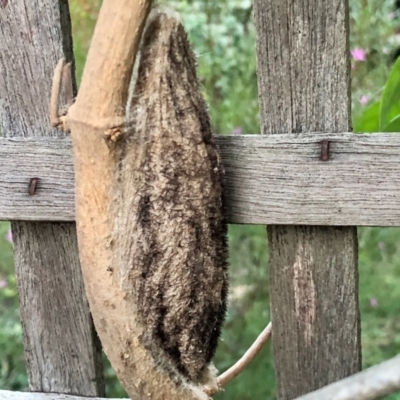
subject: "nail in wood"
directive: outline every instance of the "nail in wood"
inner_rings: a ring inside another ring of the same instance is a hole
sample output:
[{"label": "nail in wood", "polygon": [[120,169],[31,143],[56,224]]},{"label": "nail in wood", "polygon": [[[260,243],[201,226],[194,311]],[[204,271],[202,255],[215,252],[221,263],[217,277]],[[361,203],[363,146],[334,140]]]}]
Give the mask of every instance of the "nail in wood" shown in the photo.
[{"label": "nail in wood", "polygon": [[320,160],[323,161],[328,161],[329,159],[329,148],[330,144],[329,140],[323,140],[321,143],[321,149]]},{"label": "nail in wood", "polygon": [[39,180],[39,178],[32,178],[30,179],[29,190],[29,195],[32,196],[35,194],[37,186],[37,184]]}]

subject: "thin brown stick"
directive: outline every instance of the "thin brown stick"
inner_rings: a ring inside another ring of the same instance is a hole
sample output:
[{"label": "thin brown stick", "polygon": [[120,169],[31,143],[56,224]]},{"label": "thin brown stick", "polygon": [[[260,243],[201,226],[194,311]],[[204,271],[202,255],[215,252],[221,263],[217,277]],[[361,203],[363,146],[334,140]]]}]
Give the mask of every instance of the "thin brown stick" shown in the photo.
[{"label": "thin brown stick", "polygon": [[[272,333],[272,324],[270,321],[267,326],[257,338],[252,345],[240,359],[230,368],[222,374],[217,378],[217,383],[219,390],[226,386],[229,382],[239,375],[253,360],[270,338]],[[204,391],[208,396],[212,396],[217,391],[213,388],[207,388]]]},{"label": "thin brown stick", "polygon": [[63,66],[62,83],[62,84],[64,88],[65,100],[67,107],[68,107],[72,104],[74,99],[73,86],[71,70],[71,62],[70,62]]},{"label": "thin brown stick", "polygon": [[51,94],[50,105],[50,122],[52,127],[56,127],[60,125],[59,110],[59,100],[63,75],[63,71],[65,63],[65,59],[60,59],[55,68],[53,77]]}]

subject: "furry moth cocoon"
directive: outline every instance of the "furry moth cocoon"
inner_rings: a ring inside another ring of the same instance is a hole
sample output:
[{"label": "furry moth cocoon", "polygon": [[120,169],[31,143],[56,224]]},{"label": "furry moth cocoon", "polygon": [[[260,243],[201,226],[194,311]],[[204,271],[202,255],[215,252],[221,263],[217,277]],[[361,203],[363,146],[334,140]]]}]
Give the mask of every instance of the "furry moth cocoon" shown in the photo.
[{"label": "furry moth cocoon", "polygon": [[205,384],[209,378],[210,364],[216,350],[225,316],[228,286],[227,265],[227,227],[223,212],[223,172],[206,105],[201,93],[196,73],[196,60],[182,25],[177,19],[164,13],[159,13],[151,17],[143,37],[137,77],[128,111],[130,127],[124,138],[124,148],[130,150],[119,156],[124,159],[119,174],[130,179],[135,188],[135,196],[122,196],[124,206],[132,210],[128,240],[134,243],[122,277],[126,288],[132,288],[140,322],[146,329],[140,340],[150,351],[160,368],[175,369],[188,380],[197,384]]}]

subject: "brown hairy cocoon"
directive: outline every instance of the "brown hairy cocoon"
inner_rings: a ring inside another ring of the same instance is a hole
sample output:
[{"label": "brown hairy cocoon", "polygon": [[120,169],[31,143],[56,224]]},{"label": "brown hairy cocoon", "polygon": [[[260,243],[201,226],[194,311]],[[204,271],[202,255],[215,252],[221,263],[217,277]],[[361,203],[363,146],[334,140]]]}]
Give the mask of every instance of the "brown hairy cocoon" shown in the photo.
[{"label": "brown hairy cocoon", "polygon": [[[223,213],[222,168],[214,139],[206,106],[201,94],[196,73],[196,61],[183,27],[179,21],[165,14],[157,14],[149,21],[143,37],[138,75],[129,110],[130,126],[126,135],[118,144],[120,168],[116,172],[115,181],[125,180],[124,186],[118,186],[122,207],[131,210],[132,219],[123,223],[127,240],[133,243],[130,255],[121,264],[125,290],[132,289],[140,322],[146,329],[140,340],[160,366],[167,368],[170,361],[188,381],[203,385],[209,378],[208,367],[216,350],[225,314],[228,282],[227,271],[227,228]],[[122,223],[117,218],[114,229],[119,230]],[[124,192],[131,187],[136,188],[133,197],[131,190]]]}]

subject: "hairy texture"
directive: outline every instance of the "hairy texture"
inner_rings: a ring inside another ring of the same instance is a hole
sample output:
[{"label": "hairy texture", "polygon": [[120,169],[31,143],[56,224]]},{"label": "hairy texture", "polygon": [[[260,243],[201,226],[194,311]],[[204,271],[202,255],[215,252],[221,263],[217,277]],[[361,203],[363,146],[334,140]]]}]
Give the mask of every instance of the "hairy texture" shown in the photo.
[{"label": "hairy texture", "polygon": [[[149,23],[143,38],[140,65],[129,113],[133,124],[126,138],[121,139],[119,179],[128,179],[136,189],[135,196],[128,196],[128,192],[118,194],[123,200],[123,206],[132,209],[133,220],[125,223],[130,225],[127,240],[134,243],[121,271],[124,290],[131,293],[136,303],[139,317],[146,330],[141,340],[151,351],[159,366],[172,365],[191,382],[204,383],[210,363],[216,349],[226,311],[227,285],[227,263],[226,222],[223,215],[222,170],[205,103],[201,95],[196,74],[196,61],[181,23],[166,14],[157,14]],[[160,360],[160,353],[167,361]]]}]

